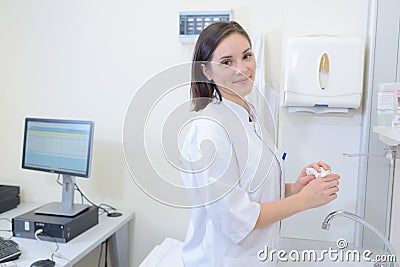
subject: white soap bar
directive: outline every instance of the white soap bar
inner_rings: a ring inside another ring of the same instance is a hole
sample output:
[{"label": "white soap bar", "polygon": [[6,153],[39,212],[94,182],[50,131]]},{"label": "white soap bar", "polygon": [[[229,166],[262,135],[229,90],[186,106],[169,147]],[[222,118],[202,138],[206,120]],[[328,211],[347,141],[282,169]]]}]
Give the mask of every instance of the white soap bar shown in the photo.
[{"label": "white soap bar", "polygon": [[320,169],[320,173],[319,173],[313,168],[306,168],[306,174],[308,175],[312,174],[317,178],[325,177],[326,176],[331,173],[330,170],[324,170],[321,166]]}]

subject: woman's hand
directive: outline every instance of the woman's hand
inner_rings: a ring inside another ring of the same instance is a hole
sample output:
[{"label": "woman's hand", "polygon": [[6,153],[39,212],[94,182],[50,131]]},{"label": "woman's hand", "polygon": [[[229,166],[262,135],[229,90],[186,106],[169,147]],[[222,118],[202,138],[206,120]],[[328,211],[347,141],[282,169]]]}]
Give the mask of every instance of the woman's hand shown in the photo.
[{"label": "woman's hand", "polygon": [[315,179],[315,176],[311,174],[312,175],[307,175],[306,170],[306,168],[314,168],[317,172],[321,172],[320,168],[322,167],[325,170],[331,170],[330,166],[326,163],[322,161],[318,161],[317,163],[312,163],[303,168],[298,178],[291,188],[291,192],[290,195],[296,194],[300,192],[309,182]]},{"label": "woman's hand", "polygon": [[287,197],[277,201],[264,203],[260,203],[260,213],[255,228],[265,227],[271,224],[289,217],[295,214],[309,209],[318,207],[326,204],[337,198],[338,187],[340,175],[332,173],[320,178],[315,178],[313,174],[310,181],[306,182],[307,179],[304,178],[298,179],[307,184],[303,187],[299,193],[291,195]]},{"label": "woman's hand", "polygon": [[319,207],[328,203],[337,198],[337,193],[339,190],[339,180],[340,176],[337,174],[330,174],[324,177],[311,180],[299,193],[301,200],[305,206],[303,208],[307,209]]}]

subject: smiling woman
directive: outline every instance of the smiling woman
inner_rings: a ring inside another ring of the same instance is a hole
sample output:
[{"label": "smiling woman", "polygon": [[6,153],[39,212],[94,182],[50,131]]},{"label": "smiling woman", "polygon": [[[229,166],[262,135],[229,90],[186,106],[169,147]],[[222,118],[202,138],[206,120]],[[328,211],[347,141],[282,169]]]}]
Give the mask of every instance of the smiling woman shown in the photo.
[{"label": "smiling woman", "polygon": [[250,93],[252,89],[256,66],[254,56],[251,47],[251,42],[249,36],[239,24],[233,22],[227,23],[225,27],[220,27],[220,23],[213,24],[206,28],[201,34],[196,44],[192,68],[192,81],[191,92],[195,112],[203,109],[211,100],[216,94],[221,101],[223,97],[234,99],[243,105],[243,100],[240,98]]},{"label": "smiling woman", "polygon": [[221,93],[222,97],[242,106],[245,104],[244,97],[250,93],[252,89],[255,76],[256,65],[253,53],[248,38],[238,33],[233,33],[224,39],[224,40],[215,50],[210,62],[218,64],[214,64],[207,63],[201,65],[203,73],[209,81],[213,81]]},{"label": "smiling woman", "polygon": [[262,248],[279,249],[279,236],[280,220],[305,210],[327,204],[337,197],[339,174],[330,174],[317,180],[314,175],[306,175],[306,168],[314,168],[318,174],[331,168],[323,161],[310,164],[303,168],[295,184],[283,184],[283,174],[281,158],[277,156],[275,145],[259,122],[251,104],[243,98],[251,92],[255,75],[256,65],[249,36],[238,23],[233,21],[210,24],[200,35],[196,44],[192,65],[191,98],[194,110],[200,115],[192,124],[182,148],[181,172],[192,208],[191,219],[182,251],[184,266],[276,266],[276,262],[261,262],[255,254]]}]

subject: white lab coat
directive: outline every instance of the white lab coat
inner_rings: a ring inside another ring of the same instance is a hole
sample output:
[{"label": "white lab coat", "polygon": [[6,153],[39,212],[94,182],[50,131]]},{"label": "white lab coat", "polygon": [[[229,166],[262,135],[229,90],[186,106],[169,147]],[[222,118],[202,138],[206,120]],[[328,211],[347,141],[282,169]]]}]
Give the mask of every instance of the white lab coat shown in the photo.
[{"label": "white lab coat", "polygon": [[[276,201],[281,198],[283,187],[282,170],[279,160],[272,152],[275,147],[272,140],[267,140],[266,131],[261,131],[257,122],[249,122],[248,112],[242,106],[225,99],[221,103],[212,102],[206,108],[199,112],[199,117],[195,119],[185,140],[182,150],[182,155],[187,164],[181,163],[188,168],[181,172],[186,187],[201,188],[197,193],[189,192],[188,196],[190,203],[196,207],[191,209],[191,218],[182,252],[184,265],[189,267],[214,266],[275,266],[277,262],[261,262],[257,257],[257,252],[267,247],[278,251],[280,222],[260,229],[254,229],[260,210],[260,203]],[[266,147],[267,142],[272,150]],[[257,135],[262,135],[262,139]]]}]

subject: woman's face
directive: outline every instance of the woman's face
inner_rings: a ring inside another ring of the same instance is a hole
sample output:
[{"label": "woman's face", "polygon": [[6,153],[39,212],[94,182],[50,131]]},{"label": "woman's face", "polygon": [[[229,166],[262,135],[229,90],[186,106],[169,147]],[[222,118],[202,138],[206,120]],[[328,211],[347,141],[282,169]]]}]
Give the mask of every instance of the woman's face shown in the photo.
[{"label": "woman's face", "polygon": [[238,33],[233,33],[221,41],[215,50],[211,59],[211,62],[206,65],[202,65],[203,72],[207,79],[214,81],[221,93],[222,97],[238,103],[241,103],[244,97],[251,92],[255,75],[256,65],[254,55],[247,39],[242,35]]}]

